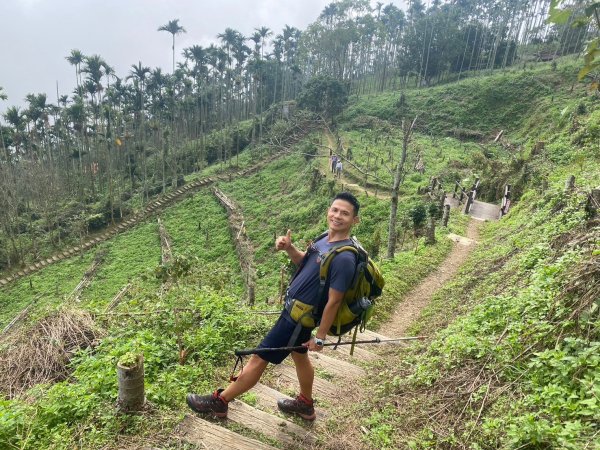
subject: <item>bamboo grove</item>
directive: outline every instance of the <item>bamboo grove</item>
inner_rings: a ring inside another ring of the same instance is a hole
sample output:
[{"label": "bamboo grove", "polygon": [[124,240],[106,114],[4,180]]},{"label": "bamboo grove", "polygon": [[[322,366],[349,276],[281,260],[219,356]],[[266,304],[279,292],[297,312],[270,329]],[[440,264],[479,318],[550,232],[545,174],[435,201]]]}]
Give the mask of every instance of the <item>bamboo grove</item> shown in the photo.
[{"label": "bamboo grove", "polygon": [[[208,48],[196,45],[177,51],[177,36],[186,31],[177,18],[158,28],[156,32],[171,34],[173,67],[170,74],[135,62],[126,74],[118,74],[103,57],[73,50],[64,60],[73,67],[75,86],[71,95],[56,93],[56,103],[51,102],[47,93],[27,94],[26,107],[6,106],[7,96],[0,90],[4,111],[0,125],[0,270],[13,267],[38,258],[67,239],[72,240],[114,222],[165,190],[182,182],[183,176],[213,163],[232,164],[232,158],[251,143],[260,143],[269,125],[283,117],[281,103],[296,99],[306,81],[320,75],[339,80],[350,95],[430,85],[509,66],[580,52],[589,36],[598,32],[593,23],[573,29],[570,22],[555,26],[546,22],[550,0],[500,0],[410,1],[406,11],[378,2],[373,7],[368,0],[342,0],[329,4],[305,31],[286,25],[279,35],[265,26],[257,28],[249,37],[227,27]],[[586,3],[576,0],[569,5],[585,9]]]}]

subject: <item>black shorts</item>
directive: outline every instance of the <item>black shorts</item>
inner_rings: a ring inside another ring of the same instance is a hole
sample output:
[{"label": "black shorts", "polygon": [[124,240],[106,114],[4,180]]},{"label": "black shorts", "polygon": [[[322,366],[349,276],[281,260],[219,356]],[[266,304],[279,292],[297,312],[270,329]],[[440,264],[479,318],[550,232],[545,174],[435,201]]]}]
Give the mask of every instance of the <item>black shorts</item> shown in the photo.
[{"label": "black shorts", "polygon": [[[285,313],[284,311],[275,324],[257,348],[270,348],[287,347],[291,337],[297,324],[290,319],[285,318]],[[292,351],[271,351],[267,352],[257,353],[265,361],[275,364],[280,364]],[[310,340],[311,336],[312,328],[308,328],[302,327],[296,340],[291,346],[298,346]],[[305,353],[309,350],[307,348],[296,351],[299,353]]]}]

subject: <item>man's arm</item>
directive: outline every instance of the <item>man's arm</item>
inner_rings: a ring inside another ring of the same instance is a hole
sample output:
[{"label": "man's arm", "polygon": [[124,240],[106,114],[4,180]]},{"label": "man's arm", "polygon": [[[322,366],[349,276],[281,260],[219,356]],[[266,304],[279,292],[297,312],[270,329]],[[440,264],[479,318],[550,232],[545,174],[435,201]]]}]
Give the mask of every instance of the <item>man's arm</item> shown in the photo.
[{"label": "man's arm", "polygon": [[[335,319],[338,310],[343,300],[345,293],[332,288],[330,288],[328,292],[328,300],[324,309],[320,323],[316,333],[316,337],[324,340],[326,337]],[[314,338],[307,342],[310,351],[321,351],[323,347],[315,344]]]},{"label": "man's arm", "polygon": [[291,238],[291,230],[288,229],[286,236],[281,236],[276,239],[275,247],[277,251],[285,250],[292,262],[296,265],[300,264],[306,252],[298,250],[292,243]]}]

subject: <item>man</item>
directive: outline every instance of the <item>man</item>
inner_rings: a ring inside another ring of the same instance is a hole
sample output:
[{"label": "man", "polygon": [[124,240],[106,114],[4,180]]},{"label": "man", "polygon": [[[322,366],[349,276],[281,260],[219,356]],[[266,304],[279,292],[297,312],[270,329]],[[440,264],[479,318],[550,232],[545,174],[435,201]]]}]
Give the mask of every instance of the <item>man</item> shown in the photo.
[{"label": "man", "polygon": [[[291,230],[276,239],[275,248],[279,251],[286,251],[292,262],[299,268],[288,288],[286,296],[286,306],[276,323],[260,344],[258,348],[275,348],[301,345],[306,348],[295,352],[283,351],[270,351],[253,355],[234,381],[225,389],[218,389],[211,395],[199,396],[195,394],[187,394],[187,404],[195,412],[223,417],[227,416],[228,402],[252,388],[258,382],[268,363],[279,364],[291,353],[295,365],[301,393],[294,399],[278,399],[278,408],[284,412],[298,415],[306,420],[314,420],[316,416],[313,404],[312,391],[314,376],[314,369],[306,352],[311,351],[321,351],[328,332],[333,322],[346,290],[350,287],[356,267],[356,255],[352,252],[341,252],[332,260],[325,288],[326,299],[317,299],[320,285],[319,274],[321,257],[335,247],[351,243],[350,236],[352,227],[359,222],[358,214],[360,206],[356,198],[350,193],[342,192],[335,197],[327,212],[328,231],[326,236],[312,244],[306,252],[298,249],[292,244]],[[316,327],[298,327],[290,314],[295,302],[314,307],[320,320]]]},{"label": "man", "polygon": [[342,169],[343,169],[341,158],[340,160],[339,158],[336,164],[336,176],[337,178],[341,178]]}]

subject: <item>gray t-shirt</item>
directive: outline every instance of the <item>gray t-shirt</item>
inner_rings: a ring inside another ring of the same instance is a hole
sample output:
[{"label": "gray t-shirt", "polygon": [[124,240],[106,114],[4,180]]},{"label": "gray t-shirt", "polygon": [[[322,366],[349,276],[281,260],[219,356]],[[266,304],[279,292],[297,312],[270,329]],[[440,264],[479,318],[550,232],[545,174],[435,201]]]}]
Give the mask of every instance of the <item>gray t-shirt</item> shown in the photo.
[{"label": "gray t-shirt", "polygon": [[[288,294],[290,298],[297,299],[307,304],[316,305],[319,303],[318,294],[320,281],[319,277],[321,257],[335,247],[351,244],[351,240],[336,241],[332,243],[328,242],[328,235],[310,245],[308,258],[300,271],[289,286]],[[330,287],[341,292],[345,292],[350,286],[353,279],[356,267],[356,255],[350,251],[344,251],[334,257],[329,267],[329,273],[325,287],[326,294]]]}]

